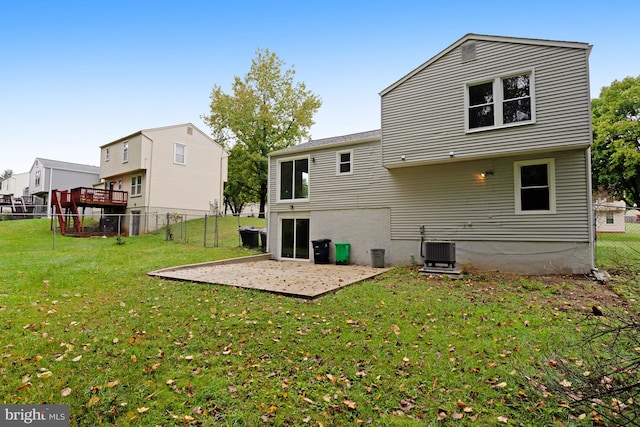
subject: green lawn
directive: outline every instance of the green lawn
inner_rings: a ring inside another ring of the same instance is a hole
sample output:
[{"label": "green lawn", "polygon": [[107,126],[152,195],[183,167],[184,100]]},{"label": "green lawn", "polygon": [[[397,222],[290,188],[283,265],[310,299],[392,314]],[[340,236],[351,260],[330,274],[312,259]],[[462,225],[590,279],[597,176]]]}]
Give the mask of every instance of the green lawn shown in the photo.
[{"label": "green lawn", "polygon": [[[529,278],[503,274],[470,274],[459,280],[423,277],[412,268],[396,268],[376,278],[315,301],[306,301],[236,288],[169,281],[146,276],[145,272],[175,265],[254,254],[230,243],[219,249],[164,241],[164,234],[126,238],[120,246],[115,239],[57,237],[54,244],[47,220],[0,221],[0,393],[3,403],[57,403],[70,405],[71,425],[278,425],[593,425],[593,416],[538,390],[535,380],[553,352],[564,351],[568,360],[580,360],[570,343],[581,338],[585,309],[597,301],[601,286],[569,277]],[[229,239],[237,239],[237,218],[222,225]]]}]

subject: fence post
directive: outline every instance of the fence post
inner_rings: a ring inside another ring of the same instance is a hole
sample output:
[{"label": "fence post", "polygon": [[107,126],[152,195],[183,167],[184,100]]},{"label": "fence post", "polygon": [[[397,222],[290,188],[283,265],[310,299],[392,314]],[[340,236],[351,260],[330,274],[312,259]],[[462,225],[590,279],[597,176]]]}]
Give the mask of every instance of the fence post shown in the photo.
[{"label": "fence post", "polygon": [[166,232],[166,241],[168,241],[172,240],[172,236],[170,222],[170,214],[168,211],[166,214],[166,224],[165,228]]},{"label": "fence post", "polygon": [[214,243],[214,247],[216,247],[216,249],[219,245],[219,229],[218,222],[219,214],[216,210],[215,222],[215,226]]},{"label": "fence post", "polygon": [[204,247],[207,247],[207,222],[208,216],[205,212],[204,219]]}]

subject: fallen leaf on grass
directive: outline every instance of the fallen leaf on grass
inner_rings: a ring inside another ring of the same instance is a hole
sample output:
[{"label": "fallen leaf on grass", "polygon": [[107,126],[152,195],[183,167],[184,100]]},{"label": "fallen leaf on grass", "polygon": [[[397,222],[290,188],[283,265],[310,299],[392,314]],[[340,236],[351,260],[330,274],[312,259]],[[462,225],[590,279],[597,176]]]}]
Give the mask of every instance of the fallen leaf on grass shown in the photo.
[{"label": "fallen leaf on grass", "polygon": [[150,409],[147,407],[141,407],[136,409],[138,413],[139,413],[141,414],[146,412]]},{"label": "fallen leaf on grass", "polygon": [[558,383],[564,387],[569,388],[573,385],[572,384],[570,381],[567,380],[563,380]]},{"label": "fallen leaf on grass", "polygon": [[393,325],[392,323],[391,328],[396,335],[399,335],[400,333],[400,329],[398,325],[394,324]]},{"label": "fallen leaf on grass", "polygon": [[346,399],[342,402],[350,409],[356,409],[357,407],[357,403],[351,400],[347,399]]},{"label": "fallen leaf on grass", "polygon": [[98,396],[94,395],[89,400],[86,406],[89,408],[97,404],[100,400],[100,399]]},{"label": "fallen leaf on grass", "polygon": [[120,381],[118,380],[114,380],[116,381],[111,381],[107,383],[107,388],[113,388],[120,384]]},{"label": "fallen leaf on grass", "polygon": [[62,397],[66,397],[70,395],[72,391],[72,389],[68,387],[65,388],[61,390],[61,395]]},{"label": "fallen leaf on grass", "polygon": [[504,416],[501,416],[497,417],[497,419],[499,422],[507,424],[508,422],[508,418]]}]

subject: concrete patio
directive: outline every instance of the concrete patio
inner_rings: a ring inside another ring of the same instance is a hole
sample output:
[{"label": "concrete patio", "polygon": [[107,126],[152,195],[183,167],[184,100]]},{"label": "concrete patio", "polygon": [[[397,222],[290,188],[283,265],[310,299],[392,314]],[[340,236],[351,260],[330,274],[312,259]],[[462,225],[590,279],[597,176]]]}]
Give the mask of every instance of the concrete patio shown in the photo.
[{"label": "concrete patio", "polygon": [[388,268],[375,268],[368,266],[349,265],[315,264],[311,262],[285,261],[270,260],[270,253],[249,257],[172,267],[149,272],[148,275],[169,279],[203,283],[225,285],[258,290],[302,298],[313,299],[361,281],[372,278],[389,270]]}]

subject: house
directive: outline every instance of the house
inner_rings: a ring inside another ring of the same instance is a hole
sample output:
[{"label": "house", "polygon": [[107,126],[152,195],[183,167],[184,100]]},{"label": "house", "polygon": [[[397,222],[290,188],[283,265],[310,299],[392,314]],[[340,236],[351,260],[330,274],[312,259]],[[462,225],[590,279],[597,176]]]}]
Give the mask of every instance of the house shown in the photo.
[{"label": "house", "polygon": [[456,264],[480,269],[532,273],[585,273],[593,267],[593,217],[591,211],[590,165],[591,123],[588,62],[591,46],[583,43],[468,34],[381,92],[381,130],[311,141],[269,155],[269,196],[268,249],[275,259],[313,260],[312,241],[320,239],[349,243],[350,263],[369,264],[374,249],[384,249],[385,265],[408,264],[421,260],[426,242],[454,242]]},{"label": "house", "polygon": [[596,228],[596,232],[617,233],[625,233],[626,231],[625,217],[626,209],[626,203],[623,201],[613,201],[599,200],[594,203],[594,205]]},{"label": "house", "polygon": [[224,148],[191,123],[141,130],[101,146],[100,177],[104,182],[104,189],[128,192],[128,202],[126,208],[127,220],[123,227],[130,234],[134,235],[147,232],[163,225],[156,218],[176,213],[202,216],[218,211],[222,205],[224,184],[227,179],[227,162],[228,154]]},{"label": "house", "polygon": [[91,187],[99,182],[99,168],[94,166],[40,158],[36,158],[29,172],[29,194],[34,200],[35,212],[49,215],[48,207],[52,201],[52,190],[67,190],[78,187]]},{"label": "house", "polygon": [[23,173],[16,173],[4,179],[0,180],[0,214],[6,212],[15,213],[15,205],[18,199],[21,203],[23,198],[28,199],[29,195],[29,175],[28,171]]}]

